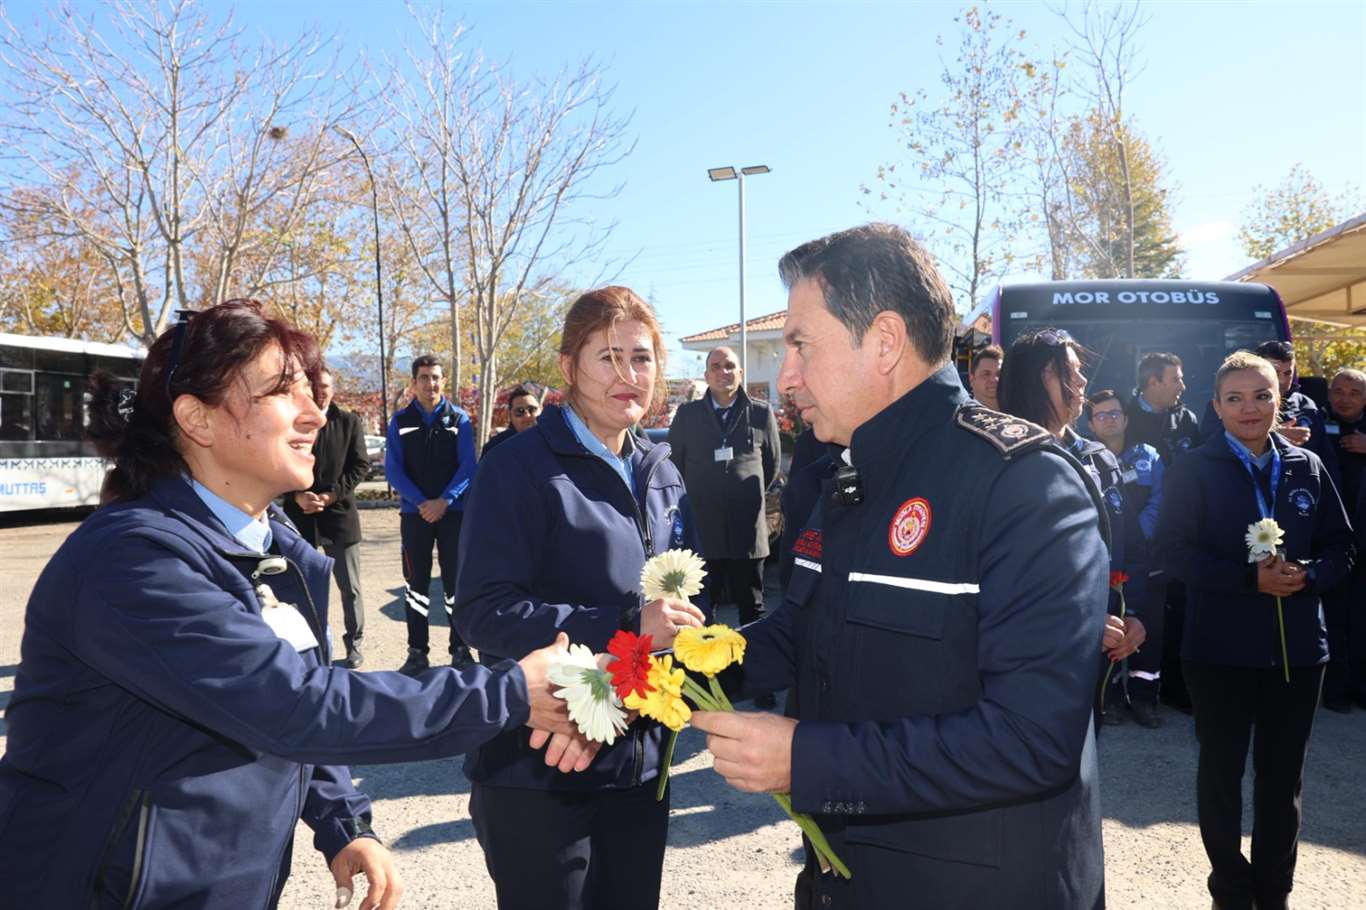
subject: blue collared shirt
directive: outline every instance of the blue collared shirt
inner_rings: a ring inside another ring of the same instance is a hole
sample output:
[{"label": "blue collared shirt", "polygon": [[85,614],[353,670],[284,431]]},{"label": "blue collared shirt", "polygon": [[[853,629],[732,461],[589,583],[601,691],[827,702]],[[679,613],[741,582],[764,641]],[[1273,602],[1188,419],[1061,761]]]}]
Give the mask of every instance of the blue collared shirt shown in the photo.
[{"label": "blue collared shirt", "polygon": [[633,450],[630,431],[626,433],[620,457],[614,453],[598,438],[593,434],[571,406],[566,403],[563,408],[568,424],[581,444],[591,453],[602,459],[606,463],[623,479],[633,496],[635,495],[635,483],[629,460]]},{"label": "blue collared shirt", "polygon": [[1254,455],[1248,447],[1227,431],[1225,431],[1226,440],[1236,453],[1240,450],[1260,469],[1265,469],[1272,459],[1274,444],[1269,441],[1267,450],[1260,455]]},{"label": "blue collared shirt", "polygon": [[187,478],[193,490],[211,511],[223,524],[239,543],[254,552],[265,554],[272,543],[272,533],[267,520],[254,518],[223,499],[193,478]]}]

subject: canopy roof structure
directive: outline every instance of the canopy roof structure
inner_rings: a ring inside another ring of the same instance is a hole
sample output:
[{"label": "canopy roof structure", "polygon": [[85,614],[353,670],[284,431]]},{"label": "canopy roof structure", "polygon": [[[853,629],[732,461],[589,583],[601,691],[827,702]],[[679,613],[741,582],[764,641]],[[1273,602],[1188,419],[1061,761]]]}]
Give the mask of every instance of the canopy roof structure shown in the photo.
[{"label": "canopy roof structure", "polygon": [[1280,251],[1229,276],[1226,280],[1263,283],[1272,286],[1282,297],[1288,316],[1343,327],[1366,327],[1366,214],[1362,214]]}]

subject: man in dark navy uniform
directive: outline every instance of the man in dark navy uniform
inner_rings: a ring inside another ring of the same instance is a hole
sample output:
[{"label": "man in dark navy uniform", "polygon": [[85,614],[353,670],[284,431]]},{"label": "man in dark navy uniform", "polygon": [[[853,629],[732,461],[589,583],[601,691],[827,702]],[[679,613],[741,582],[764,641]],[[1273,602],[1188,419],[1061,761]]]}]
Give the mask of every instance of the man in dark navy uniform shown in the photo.
[{"label": "man in dark navy uniform", "polygon": [[948,358],[954,314],[950,293],[923,249],[898,226],[868,225],[808,243],[784,256],[779,269],[790,292],[780,389],[791,395],[819,439],[845,446],[837,471],[803,530],[783,607],[751,628],[738,684],[743,692],[795,688],[796,717],[698,712],[692,721],[707,733],[717,772],[742,791],[790,793],[795,810],[811,813],[853,876],[846,881],[810,858],[798,882],[797,905],[825,908],[1097,908],[1103,904],[1103,863],[1092,710],[1107,599],[1108,563],[1098,504],[1078,466],[1042,427],[986,409],[968,399]]},{"label": "man in dark navy uniform", "polygon": [[[400,495],[400,523],[408,647],[408,656],[400,671],[414,676],[428,669],[430,589],[433,544],[437,547],[445,609],[449,621],[454,611],[459,540],[466,494],[476,463],[472,426],[467,414],[444,397],[442,366],[434,355],[421,355],[412,362],[413,400],[406,408],[394,415],[389,424],[386,451],[386,479]],[[451,623],[450,635],[451,666],[462,667],[472,662],[469,652]]]},{"label": "man in dark navy uniform", "polygon": [[[1325,619],[1329,635],[1330,664],[1326,674],[1322,696],[1324,706],[1343,713],[1349,711],[1352,701],[1366,708],[1366,558],[1360,558],[1351,576],[1324,597]],[[1366,479],[1366,371],[1348,368],[1340,370],[1333,376],[1329,388],[1329,408],[1324,421],[1324,436],[1329,448],[1333,449],[1340,481],[1341,498],[1350,515],[1361,498]]]},{"label": "man in dark navy uniform", "polygon": [[[1176,459],[1196,448],[1211,433],[1218,431],[1211,403],[1209,413],[1215,424],[1207,427],[1181,399],[1186,389],[1181,358],[1171,352],[1149,352],[1140,359],[1137,370],[1137,387],[1124,409],[1127,426],[1126,439],[1129,445],[1147,444],[1156,450],[1164,468],[1170,468]],[[1153,583],[1165,586],[1165,603],[1155,606],[1151,613],[1163,610],[1154,629],[1161,636],[1153,642],[1160,655],[1160,697],[1166,703],[1189,714],[1191,708],[1179,657],[1184,626],[1186,598],[1185,586],[1157,575]]]}]

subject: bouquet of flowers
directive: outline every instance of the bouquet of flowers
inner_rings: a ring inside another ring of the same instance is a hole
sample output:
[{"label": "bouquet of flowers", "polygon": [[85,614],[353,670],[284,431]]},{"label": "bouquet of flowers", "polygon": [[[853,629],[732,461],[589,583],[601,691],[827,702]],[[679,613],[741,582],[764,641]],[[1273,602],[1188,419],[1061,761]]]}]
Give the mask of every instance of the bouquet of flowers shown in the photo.
[{"label": "bouquet of flowers", "polygon": [[[625,728],[625,709],[636,711],[671,730],[657,787],[657,799],[663,798],[678,734],[691,718],[693,706],[706,711],[735,711],[715,676],[731,665],[743,662],[746,642],[741,633],[717,623],[703,628],[684,628],[677,633],[672,654],[652,655],[652,637],[619,630],[610,641],[607,654],[597,659],[585,648],[576,645],[552,673],[552,680],[565,686],[555,693],[569,700],[569,714],[585,736],[610,744]],[[666,596],[683,599],[699,593],[704,572],[701,559],[689,550],[666,551],[648,561],[642,573],[642,589],[647,601]],[[793,811],[790,794],[773,794],[776,801],[804,832],[814,848],[820,866],[850,879],[851,871],[836,855],[812,817]],[[707,680],[704,686],[686,672],[698,673]]]},{"label": "bouquet of flowers", "polygon": [[[1249,525],[1245,537],[1245,541],[1249,549],[1248,562],[1256,563],[1266,558],[1280,555],[1280,547],[1284,540],[1284,532],[1273,518],[1267,517]],[[1276,596],[1277,617],[1285,682],[1290,683],[1288,659],[1281,597]]]}]

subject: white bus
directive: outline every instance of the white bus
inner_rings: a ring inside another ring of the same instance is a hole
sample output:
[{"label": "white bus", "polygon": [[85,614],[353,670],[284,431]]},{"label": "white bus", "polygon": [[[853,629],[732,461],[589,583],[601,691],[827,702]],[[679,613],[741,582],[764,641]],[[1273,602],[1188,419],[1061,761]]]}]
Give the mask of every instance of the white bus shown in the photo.
[{"label": "white bus", "polygon": [[61,338],[34,337],[0,333],[0,511],[95,506],[108,465],[84,437],[87,420],[85,396],[89,378],[94,370],[104,370],[131,387],[136,384],[144,352],[120,346]]}]

